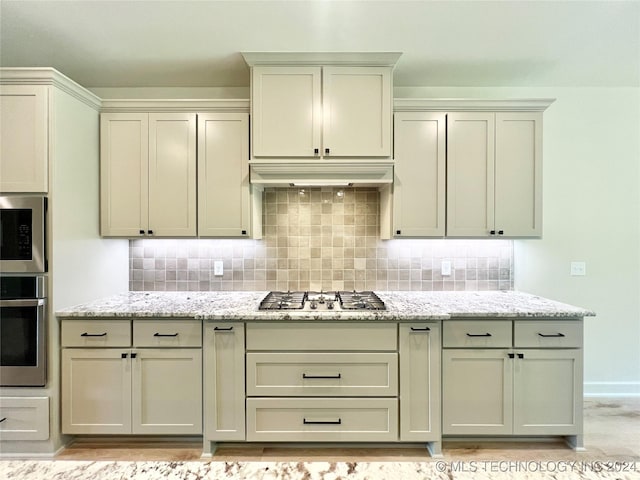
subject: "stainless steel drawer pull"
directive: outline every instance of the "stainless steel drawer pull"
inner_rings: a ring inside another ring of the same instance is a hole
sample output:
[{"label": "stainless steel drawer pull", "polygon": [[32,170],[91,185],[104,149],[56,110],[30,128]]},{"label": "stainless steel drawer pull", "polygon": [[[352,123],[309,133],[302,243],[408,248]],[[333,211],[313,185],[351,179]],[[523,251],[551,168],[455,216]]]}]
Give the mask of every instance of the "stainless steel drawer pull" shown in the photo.
[{"label": "stainless steel drawer pull", "polygon": [[308,375],[305,373],[302,374],[303,379],[340,379],[342,374],[338,373],[337,375],[325,375],[327,376],[319,375]]},{"label": "stainless steel drawer pull", "polygon": [[155,334],[154,332],[154,337],[177,337],[178,335],[178,333],[170,334],[163,334],[156,332]]},{"label": "stainless steel drawer pull", "polygon": [[561,333],[553,334],[546,334],[538,333],[539,336],[545,338],[556,338],[565,337],[565,335]]},{"label": "stainless steel drawer pull", "polygon": [[489,333],[481,334],[475,334],[467,333],[465,334],[469,337],[489,337],[493,336]]},{"label": "stainless steel drawer pull", "polygon": [[91,334],[87,332],[85,332],[80,335],[83,337],[103,337],[107,335],[107,332],[106,332],[99,334]]},{"label": "stainless steel drawer pull", "polygon": [[430,327],[420,328],[411,327],[411,331],[416,331],[423,332],[430,331]]},{"label": "stainless steel drawer pull", "polygon": [[216,326],[215,328],[214,326],[214,331],[231,331],[233,330],[233,326],[231,327],[220,327]]},{"label": "stainless steel drawer pull", "polygon": [[314,421],[308,420],[305,418],[303,418],[303,424],[309,425],[312,424],[321,424],[336,425],[340,425],[341,423],[341,419],[339,418],[338,420],[334,421]]}]

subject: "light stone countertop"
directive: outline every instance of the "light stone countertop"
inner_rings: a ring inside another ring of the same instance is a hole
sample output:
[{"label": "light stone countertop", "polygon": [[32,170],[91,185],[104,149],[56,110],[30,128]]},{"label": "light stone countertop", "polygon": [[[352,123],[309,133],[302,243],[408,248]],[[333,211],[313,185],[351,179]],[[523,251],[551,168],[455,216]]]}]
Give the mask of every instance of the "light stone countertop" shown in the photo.
[{"label": "light stone countertop", "polygon": [[391,321],[446,320],[452,318],[531,318],[542,319],[577,318],[596,315],[591,311],[518,291],[446,292],[418,292],[400,291],[376,292],[385,303],[387,311],[336,311],[332,312],[304,311],[258,311],[258,305],[267,293],[263,291],[251,292],[236,291],[232,292],[128,292],[59,310],[55,315],[61,318],[115,318],[119,317],[138,318],[191,318],[224,321],[357,321]]}]

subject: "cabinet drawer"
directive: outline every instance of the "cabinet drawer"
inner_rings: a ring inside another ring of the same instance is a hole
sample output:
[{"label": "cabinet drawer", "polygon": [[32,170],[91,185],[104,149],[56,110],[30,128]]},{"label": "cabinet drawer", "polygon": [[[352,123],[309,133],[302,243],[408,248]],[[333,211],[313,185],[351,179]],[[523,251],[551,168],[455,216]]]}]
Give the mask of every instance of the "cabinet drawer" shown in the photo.
[{"label": "cabinet drawer", "polygon": [[539,347],[550,348],[581,348],[583,343],[583,334],[582,321],[516,321],[514,324],[514,346],[518,348],[522,348],[526,347],[531,348]]},{"label": "cabinet drawer", "polygon": [[447,321],[443,322],[443,347],[474,348],[507,348],[512,346],[512,322],[504,320],[489,321],[477,320],[469,321]]},{"label": "cabinet drawer", "polygon": [[247,353],[247,395],[254,396],[396,396],[398,389],[398,359],[396,353]]},{"label": "cabinet drawer", "polygon": [[200,347],[202,344],[202,322],[198,320],[133,320],[133,344],[137,347]]},{"label": "cabinet drawer", "polygon": [[0,441],[31,440],[45,440],[49,438],[49,397],[0,397],[0,418],[6,419],[0,423]]},{"label": "cabinet drawer", "polygon": [[360,398],[338,399],[294,398],[247,398],[247,440],[252,441],[397,441],[398,399]]},{"label": "cabinet drawer", "polygon": [[246,329],[246,340],[247,350],[308,351],[336,350],[341,351],[389,351],[397,349],[397,325],[390,323],[371,323],[367,322],[357,323],[289,323],[285,322],[271,323],[248,323]]},{"label": "cabinet drawer", "polygon": [[63,347],[127,347],[131,346],[131,320],[63,320],[61,328],[61,343]]}]

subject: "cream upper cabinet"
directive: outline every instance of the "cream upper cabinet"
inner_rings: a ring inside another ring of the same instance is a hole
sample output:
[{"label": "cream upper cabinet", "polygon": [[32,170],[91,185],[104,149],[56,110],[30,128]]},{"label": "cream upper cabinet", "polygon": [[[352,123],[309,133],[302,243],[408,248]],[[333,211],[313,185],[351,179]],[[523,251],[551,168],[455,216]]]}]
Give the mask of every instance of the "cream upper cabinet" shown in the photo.
[{"label": "cream upper cabinet", "polygon": [[542,112],[458,113],[448,113],[447,160],[447,236],[459,237],[474,236],[536,237],[541,235],[541,206]]},{"label": "cream upper cabinet", "polygon": [[129,237],[146,235],[153,236],[175,237],[196,235],[196,115],[192,113],[169,113],[157,114],[135,113],[106,113],[101,115],[101,232],[103,236],[122,236]]},{"label": "cream upper cabinet", "polygon": [[253,66],[252,71],[252,157],[295,157],[299,158],[330,157],[391,157],[392,95],[392,67]]},{"label": "cream upper cabinet", "polygon": [[49,130],[48,101],[49,86],[19,85],[1,85],[0,90],[0,192],[46,193],[48,189],[48,134]]},{"label": "cream upper cabinet", "polygon": [[198,115],[198,234],[202,237],[245,237],[251,234],[251,195],[249,181],[249,121],[247,113],[211,113]]},{"label": "cream upper cabinet", "polygon": [[393,219],[392,234],[397,237],[441,237],[445,235],[446,161],[446,117],[445,113],[429,112],[400,112],[395,114],[394,129],[394,173],[393,196]]}]

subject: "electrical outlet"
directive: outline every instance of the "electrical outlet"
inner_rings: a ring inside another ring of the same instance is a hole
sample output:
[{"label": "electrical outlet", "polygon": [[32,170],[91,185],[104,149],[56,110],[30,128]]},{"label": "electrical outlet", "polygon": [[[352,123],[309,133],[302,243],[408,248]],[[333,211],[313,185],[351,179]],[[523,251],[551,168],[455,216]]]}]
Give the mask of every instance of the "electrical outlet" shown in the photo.
[{"label": "electrical outlet", "polygon": [[214,276],[223,276],[224,269],[223,266],[223,261],[214,261]]},{"label": "electrical outlet", "polygon": [[586,262],[577,262],[575,261],[570,263],[570,275],[573,276],[585,276],[586,274]]},{"label": "electrical outlet", "polygon": [[441,264],[441,275],[444,276],[450,276],[452,272],[451,271],[452,265],[450,260],[443,260]]}]

